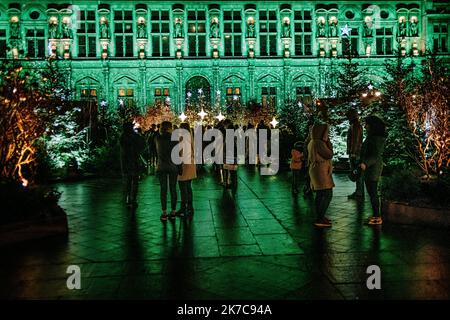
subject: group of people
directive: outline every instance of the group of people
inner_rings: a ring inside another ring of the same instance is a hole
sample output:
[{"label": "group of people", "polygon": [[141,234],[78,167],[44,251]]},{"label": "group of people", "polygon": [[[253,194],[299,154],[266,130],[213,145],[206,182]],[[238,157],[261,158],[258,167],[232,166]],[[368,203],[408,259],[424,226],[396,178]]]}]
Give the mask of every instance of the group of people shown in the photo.
[{"label": "group of people", "polygon": [[[366,137],[363,142],[363,129],[356,110],[352,109],[346,113],[350,124],[347,136],[347,151],[350,162],[350,179],[356,182],[356,191],[347,197],[351,199],[364,200],[364,184],[369,195],[373,213],[368,221],[368,225],[381,225],[382,221],[379,188],[379,182],[383,166],[382,156],[387,135],[386,127],[382,119],[375,115],[367,116],[364,121],[366,132]],[[308,136],[304,142],[296,142],[291,152],[292,188],[293,193],[299,193],[300,172],[303,166],[306,166],[305,187],[304,191],[305,195],[315,192],[315,205],[316,217],[315,226],[321,228],[332,227],[332,221],[325,216],[333,195],[333,190],[335,186],[332,175],[333,165],[332,167],[333,148],[329,136],[329,125],[323,121],[319,121],[310,127]]]},{"label": "group of people", "polygon": [[[172,141],[171,136],[174,128],[171,122],[165,121],[158,125],[154,125],[145,136],[135,129],[132,122],[126,122],[123,127],[123,132],[120,141],[121,149],[122,171],[125,178],[126,204],[132,208],[137,208],[137,196],[139,177],[142,172],[143,165],[148,163],[150,167],[155,167],[155,172],[158,177],[160,185],[160,197],[162,213],[160,217],[161,221],[174,220],[177,216],[182,217],[187,216],[191,219],[194,213],[192,188],[191,183],[197,176],[197,171],[194,159],[194,153],[193,144],[186,141],[178,141],[187,146],[181,149],[191,148],[191,161],[177,165],[173,161],[171,156],[172,150],[178,142]],[[177,181],[179,186],[181,198],[181,205],[179,209],[176,208],[178,199],[177,194]],[[180,128],[190,132],[190,126],[186,123],[181,123]],[[170,211],[167,210],[168,193],[170,193]],[[145,153],[147,157],[141,157]]]},{"label": "group of people", "polygon": [[[189,123],[181,123],[180,128],[188,131],[191,136],[190,141],[172,141],[172,132],[175,127],[170,121],[166,121],[154,126],[144,135],[135,130],[132,123],[125,123],[121,137],[122,167],[126,183],[126,202],[131,208],[136,208],[139,177],[143,163],[154,169],[160,183],[161,221],[174,221],[177,216],[192,218],[194,213],[192,184],[192,180],[196,179],[199,165],[195,163],[194,139]],[[334,185],[332,174],[333,147],[329,137],[330,127],[325,120],[318,120],[309,127],[309,133],[305,141],[296,142],[291,150],[292,192],[298,195],[302,169],[306,172],[303,191],[305,195],[315,194],[316,227],[322,228],[331,227],[333,222],[325,216],[332,198]],[[368,221],[369,225],[382,225],[379,189],[379,181],[383,167],[382,156],[387,135],[384,122],[375,115],[364,118],[366,137],[363,142],[363,129],[357,111],[352,109],[346,114],[350,124],[347,137],[347,151],[350,162],[350,178],[356,182],[356,190],[348,199],[362,200],[364,196],[364,184],[370,198],[373,214]],[[237,176],[238,162],[236,151],[236,142],[233,158],[226,158],[226,141],[222,145],[224,158],[223,164],[214,163],[213,167],[219,178],[222,185],[236,194],[238,182]],[[172,150],[179,143],[183,144],[180,150],[190,150],[189,161],[176,165],[172,158]],[[216,128],[224,134],[226,129],[236,129],[236,125],[227,120],[219,123]],[[177,181],[181,197],[181,206],[177,211]],[[170,192],[170,211],[167,206],[168,194]],[[253,129],[267,128],[263,123]]]}]

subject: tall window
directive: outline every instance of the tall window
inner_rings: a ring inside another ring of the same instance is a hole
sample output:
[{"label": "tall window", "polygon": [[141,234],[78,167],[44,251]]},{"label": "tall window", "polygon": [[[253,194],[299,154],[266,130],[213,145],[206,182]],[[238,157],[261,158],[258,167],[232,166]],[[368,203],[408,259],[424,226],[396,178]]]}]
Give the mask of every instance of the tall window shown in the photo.
[{"label": "tall window", "polygon": [[[351,54],[353,56],[358,56],[359,54],[359,32],[358,28],[354,27],[350,32],[350,36],[348,37],[342,37],[342,49],[343,55],[347,56]],[[388,54],[390,53],[385,53]]]},{"label": "tall window", "polygon": [[226,10],[228,11],[224,11],[224,42],[225,56],[242,56],[242,48],[241,43],[242,39],[241,18],[241,11],[230,11]]},{"label": "tall window", "polygon": [[311,43],[312,41],[312,29],[311,27],[312,23],[311,10],[296,10],[294,13],[294,33],[295,51],[295,55],[300,56],[307,56],[312,55],[312,47]]},{"label": "tall window", "polygon": [[119,102],[125,106],[132,107],[134,104],[134,90],[135,89],[131,88],[122,87],[118,89],[118,98]]},{"label": "tall window", "polygon": [[6,58],[6,51],[7,45],[6,34],[6,30],[4,29],[0,29],[0,58]]},{"label": "tall window", "polygon": [[434,52],[440,52],[445,53],[449,52],[448,45],[448,24],[446,23],[438,23],[433,25],[433,48]]},{"label": "tall window", "polygon": [[269,107],[274,108],[276,107],[277,95],[277,88],[275,87],[263,87],[262,90],[262,106],[265,107]]},{"label": "tall window", "polygon": [[78,57],[96,57],[97,40],[96,21],[95,11],[91,10],[84,10],[80,12],[80,19],[77,33],[78,45]]},{"label": "tall window", "polygon": [[115,53],[116,57],[133,57],[133,47],[134,49],[133,40],[133,18],[132,11],[114,11],[114,19],[115,41]]},{"label": "tall window", "polygon": [[275,10],[259,10],[260,36],[260,56],[277,56],[277,14]]},{"label": "tall window", "polygon": [[170,33],[169,26],[170,21],[169,16],[169,11],[167,10],[162,11],[152,11],[151,16],[151,22],[152,44],[152,56],[156,57],[165,56],[163,57],[170,56],[170,50],[169,52],[170,44],[169,37]]},{"label": "tall window", "polygon": [[27,29],[26,31],[26,35],[27,53],[30,58],[44,58],[45,56],[46,51],[45,40],[45,33],[44,29],[38,28],[33,28],[31,29]]},{"label": "tall window", "polygon": [[311,105],[312,97],[311,87],[307,86],[296,87],[296,101],[299,105],[300,102],[302,105],[307,105],[307,106]]},{"label": "tall window", "polygon": [[235,106],[240,104],[241,102],[241,88],[236,86],[230,86],[226,88],[226,106],[229,107]]},{"label": "tall window", "polygon": [[159,88],[155,88],[154,96],[155,98],[155,102],[157,105],[161,105],[163,104],[167,106],[170,105],[170,93],[169,88],[165,87],[157,87]]},{"label": "tall window", "polygon": [[204,10],[189,10],[188,13],[188,55],[193,57],[198,56],[206,56],[206,18]]},{"label": "tall window", "polygon": [[81,95],[81,100],[95,100],[97,97],[97,89],[85,88],[81,88],[80,97]]},{"label": "tall window", "polygon": [[382,27],[378,29],[376,29],[376,49],[377,55],[389,55],[393,53],[393,28],[391,27]]}]

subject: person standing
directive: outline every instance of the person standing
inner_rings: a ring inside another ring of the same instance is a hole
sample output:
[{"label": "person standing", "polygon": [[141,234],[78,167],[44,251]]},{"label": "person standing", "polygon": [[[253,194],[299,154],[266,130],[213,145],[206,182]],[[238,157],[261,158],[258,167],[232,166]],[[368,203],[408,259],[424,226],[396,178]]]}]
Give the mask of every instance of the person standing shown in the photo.
[{"label": "person standing", "polygon": [[315,199],[316,219],[315,226],[320,228],[331,227],[331,222],[325,215],[332,198],[332,190],[335,185],[332,176],[332,163],[333,149],[329,137],[329,126],[326,124],[316,124],[312,126],[310,134],[311,138],[308,145],[308,160],[309,174],[311,182],[311,188],[315,193]]},{"label": "person standing", "polygon": [[290,168],[292,172],[292,193],[294,194],[298,194],[299,192],[300,174],[302,168],[303,158],[303,142],[299,141],[294,144],[294,145],[291,151],[291,157]]},{"label": "person standing", "polygon": [[[157,154],[157,162],[156,173],[160,182],[160,197],[162,210],[161,221],[165,222],[168,218],[173,221],[176,215],[177,194],[176,187],[178,172],[178,168],[172,160],[171,155],[172,150],[176,143],[175,141],[171,141],[172,123],[168,121],[161,122],[160,133],[155,139]],[[171,202],[171,211],[169,217],[167,214],[167,195],[168,189],[170,190]]]},{"label": "person standing", "polygon": [[192,180],[197,178],[196,167],[194,153],[194,139],[188,123],[181,123],[180,128],[188,131],[191,137],[190,141],[182,141],[182,150],[190,150],[190,154],[188,156],[190,160],[188,163],[182,163],[182,174],[178,176],[178,180],[181,196],[181,207],[176,213],[177,215],[182,217],[186,215],[191,219],[194,213],[193,204]]},{"label": "person standing", "polygon": [[122,134],[120,138],[121,154],[121,167],[123,175],[125,178],[125,182],[126,204],[132,208],[137,208],[137,199],[139,175],[141,166],[141,154],[144,148],[144,140],[138,133],[134,131],[133,122],[124,122]]},{"label": "person standing", "polygon": [[[347,135],[347,153],[349,156],[350,168],[351,172],[356,171],[359,163],[362,144],[363,138],[363,131],[361,123],[360,124],[358,113],[356,109],[350,109],[347,113],[347,118],[350,123],[349,129]],[[354,193],[348,196],[349,199],[360,199],[364,198],[364,187],[363,178],[361,174],[356,180],[356,189]]]},{"label": "person standing", "polygon": [[383,162],[382,157],[384,150],[387,135],[386,131],[386,127],[383,121],[377,116],[373,115],[367,117],[365,120],[365,127],[367,132],[367,136],[363,143],[361,151],[361,161],[359,165],[363,173],[365,183],[373,211],[373,216],[369,218],[368,223],[370,225],[382,225],[381,207],[381,203],[379,187],[379,182],[383,167]]}]

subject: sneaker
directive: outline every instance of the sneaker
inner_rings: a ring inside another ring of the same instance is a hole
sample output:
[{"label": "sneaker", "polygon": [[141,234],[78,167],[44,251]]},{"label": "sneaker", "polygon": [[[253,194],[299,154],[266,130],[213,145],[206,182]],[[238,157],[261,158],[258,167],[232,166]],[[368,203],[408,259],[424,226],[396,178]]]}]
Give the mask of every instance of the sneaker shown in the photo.
[{"label": "sneaker", "polygon": [[165,213],[164,213],[160,216],[160,220],[163,222],[166,222],[168,218],[167,214]]},{"label": "sneaker", "polygon": [[321,220],[314,223],[315,226],[319,228],[327,228],[332,226],[331,223],[332,222],[326,221],[328,220],[324,218],[324,219]]},{"label": "sneaker", "polygon": [[381,225],[383,222],[381,217],[370,217],[367,223],[369,224],[367,225]]}]

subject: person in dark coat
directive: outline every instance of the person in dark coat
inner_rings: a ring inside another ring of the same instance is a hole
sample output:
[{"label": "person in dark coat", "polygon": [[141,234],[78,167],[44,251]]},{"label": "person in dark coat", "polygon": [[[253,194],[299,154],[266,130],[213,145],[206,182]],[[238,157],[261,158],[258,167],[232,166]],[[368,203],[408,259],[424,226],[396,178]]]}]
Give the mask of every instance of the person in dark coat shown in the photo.
[{"label": "person in dark coat", "polygon": [[[359,119],[358,113],[356,109],[350,109],[347,113],[347,119],[349,120],[350,124],[347,134],[347,153],[349,156],[350,166],[350,170],[352,171],[356,170],[360,160],[360,156],[363,139],[363,129]],[[354,193],[348,196],[349,199],[360,199],[364,197],[364,187],[363,178],[361,174],[356,180],[356,189]]]},{"label": "person in dark coat", "polygon": [[141,167],[141,154],[144,148],[144,140],[138,133],[134,131],[133,124],[132,122],[126,122],[123,126],[123,131],[120,138],[121,154],[121,166],[123,175],[125,178],[126,202],[128,206],[137,207],[137,202],[138,184]]},{"label": "person in dark coat", "polygon": [[[172,160],[171,156],[172,150],[178,142],[174,141],[171,141],[172,123],[168,121],[161,122],[160,131],[160,135],[156,136],[155,140],[157,155],[157,160],[156,173],[160,182],[160,197],[162,210],[161,221],[165,222],[168,218],[173,221],[176,217],[177,193],[176,187],[177,181],[177,177],[179,172],[177,167]],[[169,217],[167,214],[167,195],[168,189],[170,190],[171,200],[171,211]]]},{"label": "person in dark coat", "polygon": [[383,167],[383,162],[382,157],[387,136],[385,124],[381,118],[372,115],[365,119],[365,125],[367,133],[367,136],[363,143],[361,151],[361,162],[359,166],[363,172],[364,180],[370,200],[373,211],[373,216],[369,218],[368,225],[382,225],[380,190],[379,192],[379,182]]}]

